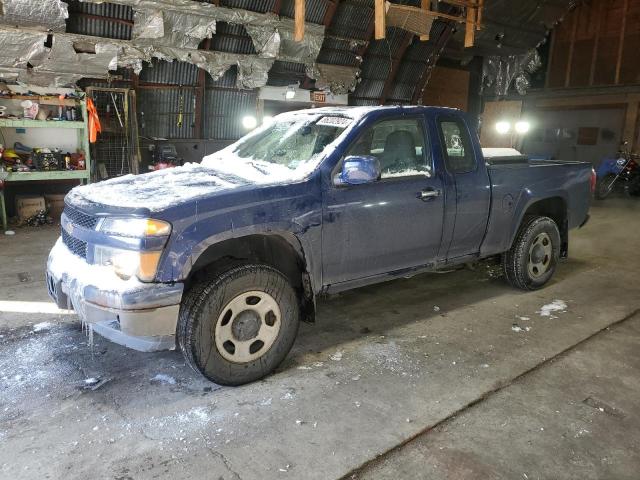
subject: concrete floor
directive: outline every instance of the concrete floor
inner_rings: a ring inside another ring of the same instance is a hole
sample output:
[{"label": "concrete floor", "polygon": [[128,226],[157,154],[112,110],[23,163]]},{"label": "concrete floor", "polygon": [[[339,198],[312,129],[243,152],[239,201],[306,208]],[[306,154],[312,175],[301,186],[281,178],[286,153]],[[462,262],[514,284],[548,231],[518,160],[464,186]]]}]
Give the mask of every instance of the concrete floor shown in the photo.
[{"label": "concrete floor", "polygon": [[[0,478],[111,478],[115,479],[180,478],[245,479],[289,478],[302,479],[367,478],[637,478],[640,470],[640,315],[639,248],[640,203],[614,198],[595,207],[589,226],[571,234],[571,255],[545,290],[527,293],[514,290],[482,269],[423,276],[365,288],[321,301],[317,325],[303,325],[294,349],[277,373],[260,382],[234,389],[206,383],[189,369],[176,351],[143,355],[97,338],[92,352],[73,315],[52,313],[42,279],[45,254],[57,235],[56,229],[25,229],[0,240]],[[540,309],[558,299],[568,308],[543,316]],[[84,379],[99,378],[99,383],[88,389]],[[15,313],[25,306],[38,313]]]}]

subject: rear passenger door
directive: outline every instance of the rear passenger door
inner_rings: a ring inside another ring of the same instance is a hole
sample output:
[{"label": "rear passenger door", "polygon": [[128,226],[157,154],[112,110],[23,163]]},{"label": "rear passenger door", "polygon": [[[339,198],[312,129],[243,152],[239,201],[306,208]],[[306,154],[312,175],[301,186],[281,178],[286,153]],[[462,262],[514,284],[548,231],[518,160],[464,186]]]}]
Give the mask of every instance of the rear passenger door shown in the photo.
[{"label": "rear passenger door", "polygon": [[486,231],[491,197],[490,183],[486,167],[478,163],[479,153],[475,149],[467,124],[460,116],[452,115],[444,115],[437,118],[438,128],[445,166],[455,185],[455,203],[447,201],[447,208],[455,208],[455,222],[451,239],[446,255],[447,259],[478,253]]}]

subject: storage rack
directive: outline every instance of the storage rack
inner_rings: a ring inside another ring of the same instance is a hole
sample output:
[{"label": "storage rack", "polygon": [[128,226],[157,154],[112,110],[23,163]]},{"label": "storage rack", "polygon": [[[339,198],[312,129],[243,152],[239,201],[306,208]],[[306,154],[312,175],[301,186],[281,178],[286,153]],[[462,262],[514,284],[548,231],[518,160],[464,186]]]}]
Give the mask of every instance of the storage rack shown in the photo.
[{"label": "storage rack", "polygon": [[[89,183],[90,179],[91,165],[89,142],[88,118],[85,98],[68,98],[61,100],[54,96],[46,95],[12,95],[0,97],[0,101],[5,100],[33,100],[41,105],[56,106],[73,106],[80,109],[82,113],[82,121],[52,120],[39,120],[0,118],[0,129],[11,128],[22,128],[26,129],[37,128],[62,129],[75,129],[77,133],[77,148],[82,149],[85,156],[85,169],[79,170],[35,171],[23,172],[0,172],[0,180],[4,180],[5,184],[13,182],[43,181],[78,180],[84,184]],[[0,213],[3,229],[7,229],[8,223],[4,190],[0,188]]]}]

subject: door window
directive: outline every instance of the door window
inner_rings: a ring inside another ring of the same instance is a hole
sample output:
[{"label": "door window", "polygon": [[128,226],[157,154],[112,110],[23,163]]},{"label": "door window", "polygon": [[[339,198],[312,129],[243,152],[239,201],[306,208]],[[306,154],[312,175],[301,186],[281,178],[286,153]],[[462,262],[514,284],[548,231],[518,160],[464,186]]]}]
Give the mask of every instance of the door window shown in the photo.
[{"label": "door window", "polygon": [[444,152],[446,164],[449,171],[453,173],[467,173],[473,171],[476,165],[474,153],[471,144],[470,138],[465,126],[460,120],[454,119],[444,119],[440,121],[440,131]]},{"label": "door window", "polygon": [[414,118],[381,121],[366,130],[349,149],[346,155],[371,156],[378,158],[381,168],[381,178],[389,178],[416,175],[431,176],[431,166],[425,139],[422,119]]}]

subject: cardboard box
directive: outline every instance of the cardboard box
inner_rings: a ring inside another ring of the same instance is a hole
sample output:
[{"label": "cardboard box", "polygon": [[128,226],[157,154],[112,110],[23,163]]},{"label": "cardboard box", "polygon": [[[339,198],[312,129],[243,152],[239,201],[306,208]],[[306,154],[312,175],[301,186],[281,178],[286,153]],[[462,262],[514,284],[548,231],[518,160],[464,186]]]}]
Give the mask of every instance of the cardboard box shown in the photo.
[{"label": "cardboard box", "polygon": [[43,196],[23,195],[16,195],[15,199],[16,209],[16,213],[19,218],[20,222],[22,222],[46,209],[45,200]]},{"label": "cardboard box", "polygon": [[55,220],[59,220],[63,211],[64,207],[64,199],[67,194],[46,194],[44,195],[46,206],[48,211],[48,215]]}]

